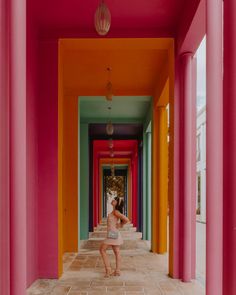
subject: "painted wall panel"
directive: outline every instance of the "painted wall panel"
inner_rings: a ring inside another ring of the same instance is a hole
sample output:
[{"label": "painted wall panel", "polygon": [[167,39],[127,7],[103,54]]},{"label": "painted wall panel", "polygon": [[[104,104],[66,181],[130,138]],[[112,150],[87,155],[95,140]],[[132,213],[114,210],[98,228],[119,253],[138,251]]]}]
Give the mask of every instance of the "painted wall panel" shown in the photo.
[{"label": "painted wall panel", "polygon": [[143,190],[143,200],[142,204],[143,216],[143,239],[146,240],[147,238],[147,165],[148,167],[147,160],[147,139],[146,132],[143,132],[143,167],[142,172]]},{"label": "painted wall panel", "polygon": [[78,98],[73,96],[67,96],[64,98],[63,133],[63,200],[63,252],[77,252],[78,248]]},{"label": "painted wall panel", "polygon": [[89,171],[89,149],[88,128],[88,124],[81,123],[80,126],[80,240],[84,240],[88,238],[89,224]]},{"label": "painted wall panel", "polygon": [[151,132],[148,132],[147,135],[147,182],[146,180],[147,188],[147,208],[146,206],[147,214],[146,212],[147,218],[147,227],[146,231],[147,235],[147,240],[151,240],[152,223],[151,222],[151,207],[152,189],[152,166],[152,137]]},{"label": "painted wall panel", "polygon": [[0,42],[1,46],[0,55],[0,123],[0,197],[0,231],[1,235],[0,250],[0,293],[3,294],[10,295],[10,177],[9,173],[10,169],[10,123],[9,125],[10,112],[9,77],[9,37],[9,24],[8,20],[9,14],[8,0],[1,0],[0,3],[1,7],[0,12]]},{"label": "painted wall panel", "polygon": [[27,182],[27,169],[26,165],[27,159],[26,149],[27,139],[27,120],[26,116],[27,102],[27,94],[26,85],[27,81],[26,72],[26,0],[19,1],[13,0],[10,5],[10,15],[9,19],[10,23],[10,69],[9,73],[10,77],[10,161],[10,238],[10,263],[11,285],[10,295],[25,294],[27,283]]},{"label": "painted wall panel", "polygon": [[58,67],[58,45],[56,41],[42,41],[39,46],[40,52],[40,84],[38,106],[38,110],[37,114],[39,119],[38,126],[38,175],[39,179],[38,186],[38,236],[40,243],[38,244],[39,256],[39,277],[48,278],[58,278],[58,213],[57,209],[58,203],[58,121],[58,87],[57,79],[58,75],[57,71]]},{"label": "painted wall panel", "polygon": [[33,32],[32,19],[28,19],[27,32],[28,35],[27,42],[27,111],[26,119],[27,121],[27,145],[26,149],[27,159],[27,286],[30,286],[38,277],[38,128],[37,106],[38,102],[38,66],[37,62],[38,54],[38,43],[36,31]]}]

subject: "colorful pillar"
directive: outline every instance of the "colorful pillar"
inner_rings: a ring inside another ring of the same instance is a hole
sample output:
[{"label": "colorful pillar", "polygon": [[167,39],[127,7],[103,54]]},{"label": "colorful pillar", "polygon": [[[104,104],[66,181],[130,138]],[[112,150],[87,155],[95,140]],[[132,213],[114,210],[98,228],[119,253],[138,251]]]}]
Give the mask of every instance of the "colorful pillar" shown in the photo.
[{"label": "colorful pillar", "polygon": [[11,295],[25,294],[27,285],[27,256],[26,216],[27,218],[26,179],[26,0],[12,0],[10,4],[10,26],[11,30],[10,37],[10,121],[10,180],[10,202],[11,218],[10,216],[11,230],[10,241],[11,245],[10,249],[11,265]]},{"label": "colorful pillar", "polygon": [[168,200],[168,143],[167,139],[168,131],[168,117],[167,110],[165,106],[161,106],[157,108],[158,130],[158,176],[157,180],[158,186],[158,196],[157,194],[158,202],[158,224],[157,228],[158,232],[157,239],[157,251],[161,254],[167,252],[167,222]]},{"label": "colorful pillar", "polygon": [[88,124],[86,123],[81,123],[80,126],[80,176],[79,174],[80,180],[80,187],[79,185],[80,193],[80,204],[79,208],[80,212],[80,240],[84,240],[88,239],[89,219],[89,147],[88,128]]},{"label": "colorful pillar", "polygon": [[167,252],[167,218],[168,196],[168,144],[167,140],[168,128],[168,124],[167,111],[165,106],[162,106],[154,108],[153,113],[153,173],[152,177],[153,181],[153,203],[152,214],[153,218],[152,241],[152,251],[162,254]]},{"label": "colorful pillar", "polygon": [[132,205],[131,209],[132,213],[132,222],[136,228],[137,225],[137,206],[138,188],[137,190],[138,184],[138,153],[136,148],[132,160]]},{"label": "colorful pillar", "polygon": [[[222,295],[222,286],[223,276],[222,272],[223,266],[223,204],[223,97],[222,82],[223,78],[222,59],[223,50],[222,45],[222,10],[223,2],[220,0],[207,0],[207,17],[206,36],[207,44],[206,55],[207,75],[206,114],[207,118],[206,133],[206,195],[206,295]],[[232,126],[227,126],[231,128]]]},{"label": "colorful pillar", "polygon": [[192,57],[192,53],[185,53],[181,55],[182,75],[182,118],[183,122],[182,145],[180,156],[182,164],[182,181],[181,183],[183,191],[183,244],[182,242],[183,250],[183,263],[182,280],[185,282],[189,282],[195,275],[195,242],[196,236],[195,225],[196,219],[195,215],[196,193],[196,189],[195,185],[196,179],[196,143],[195,139],[196,135],[196,97],[193,76],[193,71],[195,67],[195,62]]},{"label": "colorful pillar", "polygon": [[148,131],[147,134],[147,178],[146,182],[147,186],[147,199],[146,212],[147,220],[146,218],[147,230],[146,228],[147,236],[147,240],[151,240],[151,233],[152,229],[151,218],[151,205],[152,193],[151,188],[152,168],[152,138],[151,131]]},{"label": "colorful pillar", "polygon": [[132,219],[132,162],[130,162],[128,168],[128,217],[131,221]]},{"label": "colorful pillar", "polygon": [[95,227],[98,225],[99,211],[99,159],[95,147],[93,147],[93,227]]},{"label": "colorful pillar", "polygon": [[151,238],[151,134],[147,127],[147,129],[143,134],[143,209],[142,207],[143,213],[143,239],[146,240],[150,240]]},{"label": "colorful pillar", "polygon": [[[236,171],[236,159],[235,155],[236,147],[236,100],[235,102],[236,94],[236,56],[235,52],[236,48],[236,2],[233,0],[225,0],[224,3],[224,98],[223,103],[224,115],[224,125],[223,129],[224,137],[224,157],[223,161],[224,165],[224,192],[223,206],[224,210],[223,214],[224,218],[223,253],[224,260],[223,271],[223,295],[231,295],[236,294],[236,229],[236,202],[235,198],[236,194],[236,183],[235,179]],[[220,128],[217,124],[216,128]],[[217,195],[221,199],[221,196]]]},{"label": "colorful pillar", "polygon": [[79,136],[78,121],[78,97],[73,95],[67,95],[64,97],[63,110],[63,152],[62,157],[63,177],[62,181],[63,193],[62,197],[63,201],[63,253],[68,252],[78,252],[79,228],[78,221],[79,213],[78,215],[79,210],[78,193],[79,186],[78,177],[78,170],[79,160],[78,155],[79,149],[78,140]]},{"label": "colorful pillar", "polygon": [[157,159],[157,146],[158,142],[157,131],[157,113],[155,108],[153,108],[152,129],[152,207],[152,225],[151,244],[151,248],[152,252],[157,252],[157,201],[157,187],[156,176],[158,172]]},{"label": "colorful pillar", "polygon": [[147,150],[147,140],[146,131],[144,131],[143,134],[143,169],[142,173],[143,185],[143,200],[142,204],[143,216],[143,231],[142,229],[143,239],[146,240],[147,238],[147,231],[146,233],[147,227],[147,221],[146,223],[147,217],[147,192],[146,194],[147,188],[147,156],[146,158]]},{"label": "colorful pillar", "polygon": [[170,173],[170,177],[173,177],[173,196],[171,195],[171,191],[169,190],[170,195],[169,199],[170,213],[169,252],[169,275],[173,278],[177,279],[181,278],[181,253],[182,255],[181,246],[181,234],[180,236],[181,224],[182,224],[181,219],[182,214],[180,213],[182,199],[181,198],[182,194],[180,182],[181,164],[180,158],[181,144],[181,132],[182,128],[181,123],[181,92],[180,94],[181,86],[181,74],[180,59],[176,57],[175,66],[175,87],[174,92],[175,94],[174,99],[170,105],[170,141],[173,146],[172,155],[170,152],[170,157],[173,157],[173,170],[171,175]]},{"label": "colorful pillar", "polygon": [[138,151],[138,203],[137,201],[138,205],[138,219],[137,217],[138,223],[138,230],[142,232],[143,232],[143,194],[143,181],[142,183],[143,177],[142,173],[143,171],[143,145],[139,144]]},{"label": "colorful pillar", "polygon": [[0,123],[0,231],[1,235],[0,252],[0,294],[10,295],[10,201],[9,178],[9,167],[10,163],[9,158],[9,151],[10,147],[9,136],[10,129],[9,120],[9,70],[9,9],[7,0],[0,0],[0,42],[1,46],[0,55]]}]

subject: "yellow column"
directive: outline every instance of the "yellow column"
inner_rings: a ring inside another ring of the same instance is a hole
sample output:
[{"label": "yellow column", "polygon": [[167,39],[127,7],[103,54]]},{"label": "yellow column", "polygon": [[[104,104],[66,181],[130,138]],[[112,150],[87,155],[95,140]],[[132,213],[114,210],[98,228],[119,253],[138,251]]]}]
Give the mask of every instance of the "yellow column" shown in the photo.
[{"label": "yellow column", "polygon": [[167,111],[165,106],[161,106],[153,109],[153,125],[152,134],[153,138],[152,145],[152,251],[161,254],[167,252],[167,222],[168,200],[168,143],[167,139],[168,129],[168,122]]}]

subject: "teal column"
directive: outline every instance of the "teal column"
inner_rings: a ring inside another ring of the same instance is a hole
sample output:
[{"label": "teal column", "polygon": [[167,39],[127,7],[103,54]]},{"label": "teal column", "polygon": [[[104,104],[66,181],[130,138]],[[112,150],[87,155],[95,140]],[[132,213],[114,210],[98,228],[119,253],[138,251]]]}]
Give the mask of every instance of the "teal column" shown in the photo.
[{"label": "teal column", "polygon": [[143,214],[143,225],[142,232],[144,241],[145,240],[147,240],[147,208],[146,210],[147,204],[147,184],[146,182],[147,178],[146,173],[147,175],[147,141],[146,132],[144,132],[143,135],[143,202],[142,206]]},{"label": "teal column", "polygon": [[151,152],[151,148],[152,144],[151,139],[151,122],[143,134],[143,239],[146,240],[151,240],[151,167],[151,159],[152,161]]},{"label": "teal column", "polygon": [[80,214],[79,221],[79,228],[80,240],[84,240],[88,239],[89,233],[89,147],[88,128],[88,124],[86,123],[80,123],[80,164],[79,162],[80,167],[79,180],[80,198],[79,205],[80,203],[79,210]]},{"label": "teal column", "polygon": [[147,240],[151,240],[151,180],[152,182],[151,178],[152,172],[151,174],[152,166],[152,140],[151,131],[148,131],[146,134],[147,147],[146,152],[147,165],[146,182],[146,206],[146,238]]}]

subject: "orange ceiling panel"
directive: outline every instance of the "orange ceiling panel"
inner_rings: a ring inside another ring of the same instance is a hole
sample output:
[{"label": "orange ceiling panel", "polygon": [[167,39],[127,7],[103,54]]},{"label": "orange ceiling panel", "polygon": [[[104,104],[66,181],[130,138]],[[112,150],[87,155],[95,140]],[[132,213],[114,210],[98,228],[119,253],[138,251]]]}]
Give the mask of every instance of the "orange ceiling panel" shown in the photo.
[{"label": "orange ceiling panel", "polygon": [[168,57],[168,51],[173,44],[173,40],[169,38],[157,39],[152,38],[148,39],[61,39],[60,43],[63,53],[63,81],[65,93],[76,95],[106,95],[106,86],[108,79],[107,67],[111,67],[111,79],[114,95],[153,95],[162,67],[166,65]]}]

